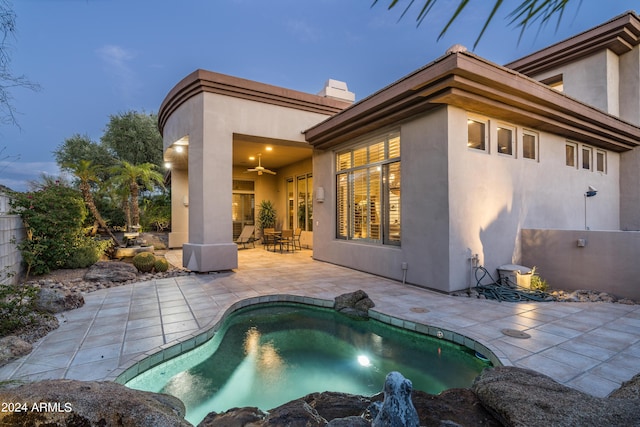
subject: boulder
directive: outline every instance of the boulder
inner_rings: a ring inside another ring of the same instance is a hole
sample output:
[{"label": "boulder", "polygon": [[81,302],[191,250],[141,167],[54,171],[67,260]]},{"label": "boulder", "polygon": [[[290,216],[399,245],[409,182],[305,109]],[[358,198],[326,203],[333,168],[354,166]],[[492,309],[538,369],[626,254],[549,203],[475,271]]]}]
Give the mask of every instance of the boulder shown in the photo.
[{"label": "boulder", "polygon": [[30,353],[32,349],[32,345],[16,336],[7,336],[0,339],[0,366],[4,365],[12,360]]},{"label": "boulder", "polygon": [[89,268],[84,277],[85,280],[89,281],[112,282],[124,282],[136,279],[137,275],[137,269],[131,264],[119,261],[106,261],[104,262],[98,262]]},{"label": "boulder", "polygon": [[185,408],[180,400],[171,396],[133,390],[114,382],[85,382],[73,380],[48,380],[40,382],[22,385],[16,388],[0,389],[0,402],[19,402],[20,413],[16,410],[2,414],[2,425],[44,425],[52,427],[63,426],[110,426],[167,427],[192,426],[184,418]]},{"label": "boulder", "polygon": [[496,367],[486,369],[475,379],[472,389],[485,407],[502,423],[509,426],[543,427],[556,426],[625,426],[638,425],[640,421],[640,407],[636,399],[606,398],[599,398],[562,385],[545,375],[526,369],[514,367]]},{"label": "boulder", "polygon": [[72,291],[68,289],[52,288],[41,288],[34,303],[39,310],[54,314],[69,310],[75,309],[84,305],[84,299],[81,293]]},{"label": "boulder", "polygon": [[269,414],[260,426],[278,427],[282,426],[293,427],[323,427],[327,424],[327,420],[323,417],[308,403],[302,399],[298,399],[287,403],[269,411]]},{"label": "boulder", "polygon": [[210,412],[198,425],[198,427],[233,427],[250,425],[251,426],[259,426],[267,415],[266,413],[255,407],[245,407],[243,408],[235,408],[223,413]]},{"label": "boulder", "polygon": [[343,294],[334,298],[334,309],[339,312],[356,317],[368,317],[368,310],[376,305],[374,303],[363,290]]}]

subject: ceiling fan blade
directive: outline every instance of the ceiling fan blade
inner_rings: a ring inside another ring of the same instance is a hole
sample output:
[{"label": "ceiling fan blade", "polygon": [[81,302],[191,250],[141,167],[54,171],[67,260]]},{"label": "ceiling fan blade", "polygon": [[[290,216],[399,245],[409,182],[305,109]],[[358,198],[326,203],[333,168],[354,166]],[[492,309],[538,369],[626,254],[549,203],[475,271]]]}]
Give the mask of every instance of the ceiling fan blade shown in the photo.
[{"label": "ceiling fan blade", "polygon": [[263,172],[268,173],[274,175],[276,175],[276,172],[266,169],[263,169]]}]

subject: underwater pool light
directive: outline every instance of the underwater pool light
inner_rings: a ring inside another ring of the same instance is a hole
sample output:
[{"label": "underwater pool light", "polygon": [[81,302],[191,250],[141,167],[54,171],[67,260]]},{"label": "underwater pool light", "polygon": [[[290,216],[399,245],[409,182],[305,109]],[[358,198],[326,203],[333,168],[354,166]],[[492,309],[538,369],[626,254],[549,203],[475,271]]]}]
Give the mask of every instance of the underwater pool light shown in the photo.
[{"label": "underwater pool light", "polygon": [[359,355],[357,358],[359,364],[364,367],[368,367],[371,366],[371,363],[369,358],[365,355]]}]

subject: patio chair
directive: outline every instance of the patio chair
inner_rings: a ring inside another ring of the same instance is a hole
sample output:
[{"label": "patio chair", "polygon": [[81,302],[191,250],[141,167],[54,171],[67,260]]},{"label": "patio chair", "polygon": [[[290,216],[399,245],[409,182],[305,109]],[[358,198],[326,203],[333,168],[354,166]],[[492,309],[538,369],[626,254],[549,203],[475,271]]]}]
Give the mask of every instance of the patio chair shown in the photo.
[{"label": "patio chair", "polygon": [[263,245],[266,250],[269,250],[269,246],[273,245],[275,251],[276,237],[275,232],[275,228],[266,228],[262,230],[262,241]]},{"label": "patio chair", "polygon": [[254,236],[255,226],[251,225],[245,225],[241,233],[235,242],[237,244],[242,244],[244,248],[248,247],[246,245],[250,243],[255,247],[255,238]]},{"label": "patio chair", "polygon": [[301,249],[301,243],[300,238],[301,240],[302,229],[300,228],[296,228],[294,232],[293,239],[294,250],[296,249],[296,245],[300,251]]},{"label": "patio chair", "polygon": [[294,240],[294,235],[293,230],[288,229],[286,230],[282,230],[281,234],[278,239],[277,243],[279,244],[281,253],[283,250],[283,248],[286,244],[286,249],[288,253],[289,249],[289,248],[293,247],[294,252],[295,251]]}]

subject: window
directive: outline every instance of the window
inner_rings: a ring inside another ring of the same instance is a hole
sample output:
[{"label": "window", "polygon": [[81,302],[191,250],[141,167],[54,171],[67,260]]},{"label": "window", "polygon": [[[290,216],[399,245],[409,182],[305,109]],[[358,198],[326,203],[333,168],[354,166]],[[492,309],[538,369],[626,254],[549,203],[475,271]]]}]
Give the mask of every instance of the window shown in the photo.
[{"label": "window", "polygon": [[486,122],[481,121],[473,119],[468,119],[468,148],[484,151],[488,150],[487,149],[487,129],[488,127]]},{"label": "window", "polygon": [[313,193],[313,179],[311,174],[299,176],[294,180],[292,177],[286,180],[288,207],[287,224],[289,229],[293,229],[300,228],[306,231],[313,231],[313,205],[312,201]]},{"label": "window", "polygon": [[577,145],[573,143],[567,143],[565,147],[566,159],[566,164],[567,166],[576,167],[577,165],[577,158],[576,160],[577,152]]},{"label": "window", "polygon": [[587,170],[591,170],[592,158],[592,149],[589,147],[583,146],[581,150],[582,158],[582,169]]},{"label": "window", "polygon": [[596,170],[597,172],[606,173],[606,151],[596,150]]},{"label": "window", "polygon": [[254,225],[255,202],[254,189],[254,181],[237,180],[233,180],[232,185],[233,190],[232,195],[232,211],[233,233],[233,240],[237,239],[245,225]]},{"label": "window", "polygon": [[523,133],[522,140],[523,158],[527,159],[538,160],[538,135],[530,131],[525,130]]},{"label": "window", "polygon": [[561,92],[563,91],[563,76],[564,75],[560,74],[545,79],[540,81],[545,84],[546,84],[552,88]]},{"label": "window", "polygon": [[395,132],[369,140],[356,148],[341,152],[336,154],[336,232],[337,238],[395,245],[400,245],[401,227],[401,200],[400,196],[401,186],[400,139],[399,133]]},{"label": "window", "polygon": [[500,126],[497,130],[497,135],[498,153],[505,155],[513,156],[514,152],[514,142],[515,130],[512,128]]}]

